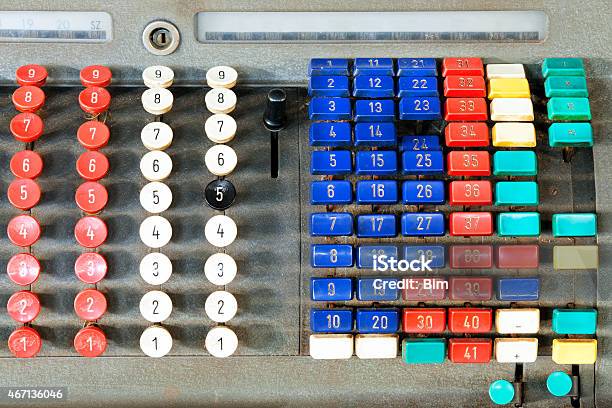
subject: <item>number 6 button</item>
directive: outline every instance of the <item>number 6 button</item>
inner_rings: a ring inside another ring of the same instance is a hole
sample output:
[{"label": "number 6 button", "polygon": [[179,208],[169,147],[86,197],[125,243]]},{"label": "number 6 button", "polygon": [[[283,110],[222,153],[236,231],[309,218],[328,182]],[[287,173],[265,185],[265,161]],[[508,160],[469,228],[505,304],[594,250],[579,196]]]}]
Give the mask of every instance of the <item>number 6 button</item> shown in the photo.
[{"label": "number 6 button", "polygon": [[235,239],[237,235],[237,227],[234,221],[229,217],[225,215],[217,215],[209,219],[205,226],[205,236],[208,242],[217,247],[225,247],[231,244]]},{"label": "number 6 button", "polygon": [[109,162],[105,155],[96,151],[86,151],[79,156],[76,163],[77,173],[84,179],[90,181],[96,181],[102,179],[108,173],[109,167]]},{"label": "number 6 button", "polygon": [[168,154],[162,151],[150,151],[143,156],[140,162],[140,170],[145,178],[150,181],[160,181],[166,179],[171,173],[173,165],[172,160]]},{"label": "number 6 button", "polygon": [[170,297],[165,292],[159,291],[150,291],[144,295],[141,299],[139,306],[141,314],[145,319],[151,322],[156,323],[162,322],[168,318],[172,311],[172,302]]},{"label": "number 6 button", "polygon": [[205,153],[205,162],[206,166],[211,173],[218,176],[225,176],[231,173],[235,168],[237,164],[237,156],[233,148],[226,145],[220,144],[212,147]]}]

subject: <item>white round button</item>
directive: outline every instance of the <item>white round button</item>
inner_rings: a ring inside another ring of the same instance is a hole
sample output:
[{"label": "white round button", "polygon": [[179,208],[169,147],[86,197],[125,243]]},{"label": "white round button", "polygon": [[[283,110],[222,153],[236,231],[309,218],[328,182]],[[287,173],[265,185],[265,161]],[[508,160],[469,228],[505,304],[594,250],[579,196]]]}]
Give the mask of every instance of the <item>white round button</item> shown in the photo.
[{"label": "white round button", "polygon": [[205,155],[205,160],[206,166],[211,173],[218,176],[225,176],[231,173],[235,168],[237,164],[237,156],[233,148],[223,144],[219,144],[209,148]]},{"label": "white round button", "polygon": [[231,89],[219,88],[213,88],[206,93],[205,100],[206,106],[209,111],[213,113],[223,113],[227,114],[231,112],[235,109],[237,101],[236,95]]},{"label": "white round button", "polygon": [[209,219],[205,226],[205,236],[208,242],[217,247],[225,247],[231,244],[235,239],[237,235],[237,227],[234,221],[229,217],[225,215],[216,215]]},{"label": "white round button", "polygon": [[160,248],[168,244],[172,236],[172,227],[169,221],[163,217],[155,215],[156,216],[150,216],[143,220],[140,226],[139,232],[141,240],[145,245],[151,248]]},{"label": "white round button", "polygon": [[154,150],[147,153],[141,158],[140,165],[140,170],[145,178],[150,181],[158,181],[166,179],[170,175],[173,166],[171,157],[166,152]]},{"label": "white round button", "polygon": [[205,133],[210,140],[216,143],[227,143],[233,139],[237,130],[237,124],[233,117],[226,114],[214,114],[207,119],[205,123]]},{"label": "white round button", "polygon": [[215,291],[208,296],[205,303],[205,309],[206,313],[210,319],[216,322],[221,323],[227,322],[234,317],[237,311],[237,302],[235,297],[230,293],[226,291]]},{"label": "white round button", "polygon": [[237,265],[234,259],[230,255],[223,253],[217,253],[212,255],[206,260],[204,268],[205,272],[205,275],[210,282],[215,285],[222,286],[230,283],[235,277],[237,273]]},{"label": "white round button", "polygon": [[174,73],[172,69],[168,67],[164,66],[149,66],[143,71],[142,75],[143,81],[146,86],[150,88],[166,88],[172,85],[174,77]]},{"label": "white round button", "polygon": [[155,214],[161,213],[169,208],[172,202],[173,196],[170,188],[162,182],[155,181],[149,183],[143,187],[140,193],[140,201],[141,205],[147,212]]},{"label": "white round button", "polygon": [[238,73],[234,68],[226,66],[217,66],[209,69],[206,74],[207,83],[209,87],[214,88],[232,88],[236,83],[238,77]]},{"label": "white round button", "polygon": [[205,341],[205,345],[208,352],[214,357],[223,358],[231,356],[236,351],[238,344],[238,339],[235,333],[229,328],[225,326],[217,326],[210,330],[207,335]]},{"label": "white round button", "polygon": [[168,318],[172,311],[172,302],[169,296],[164,292],[155,290],[147,293],[142,297],[139,305],[141,314],[145,319],[151,322],[156,323],[162,322]]},{"label": "white round button", "polygon": [[172,274],[172,264],[169,258],[162,253],[154,252],[155,253],[150,253],[143,257],[140,263],[139,268],[140,274],[145,282],[151,285],[161,285],[167,282]]},{"label": "white round button", "polygon": [[164,150],[171,145],[173,138],[173,132],[170,126],[163,122],[151,122],[144,126],[141,132],[141,139],[144,146],[149,150]]},{"label": "white round button", "polygon": [[150,326],[142,332],[140,339],[140,347],[144,354],[148,356],[157,358],[162,357],[168,354],[172,348],[173,342],[172,337],[166,329],[160,326]]},{"label": "white round button", "polygon": [[141,99],[143,107],[147,112],[156,115],[161,115],[171,110],[173,103],[173,94],[168,90],[164,88],[152,88],[146,90],[142,95]]}]

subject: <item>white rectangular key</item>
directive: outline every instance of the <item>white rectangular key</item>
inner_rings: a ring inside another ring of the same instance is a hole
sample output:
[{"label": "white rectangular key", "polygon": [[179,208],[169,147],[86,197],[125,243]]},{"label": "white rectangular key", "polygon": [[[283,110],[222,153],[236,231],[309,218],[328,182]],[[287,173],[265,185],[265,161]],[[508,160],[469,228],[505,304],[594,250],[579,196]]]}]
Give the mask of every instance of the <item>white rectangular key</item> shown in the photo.
[{"label": "white rectangular key", "polygon": [[487,79],[504,78],[526,78],[525,73],[524,66],[521,64],[488,64],[486,67]]},{"label": "white rectangular key", "polygon": [[353,335],[349,334],[314,334],[310,336],[309,346],[311,357],[315,359],[348,359],[352,357],[353,353]]},{"label": "white rectangular key", "polygon": [[492,145],[498,147],[536,147],[536,133],[533,123],[517,122],[501,122],[494,125],[492,131]]},{"label": "white rectangular key", "polygon": [[379,335],[375,334],[369,335],[364,335],[360,334],[355,337],[355,351],[357,356],[361,359],[377,359],[394,358],[397,356],[399,339],[397,335]]},{"label": "white rectangular key", "polygon": [[497,338],[495,341],[495,357],[498,363],[528,363],[535,362],[537,358],[538,346],[538,338]]},{"label": "white rectangular key", "polygon": [[498,309],[496,312],[496,319],[495,324],[497,332],[503,334],[518,334],[527,333],[531,334],[539,332],[540,320],[540,312],[538,308],[525,308],[517,309]]},{"label": "white rectangular key", "polygon": [[490,108],[491,121],[514,122],[529,122],[534,120],[533,104],[530,98],[496,98],[491,101]]}]

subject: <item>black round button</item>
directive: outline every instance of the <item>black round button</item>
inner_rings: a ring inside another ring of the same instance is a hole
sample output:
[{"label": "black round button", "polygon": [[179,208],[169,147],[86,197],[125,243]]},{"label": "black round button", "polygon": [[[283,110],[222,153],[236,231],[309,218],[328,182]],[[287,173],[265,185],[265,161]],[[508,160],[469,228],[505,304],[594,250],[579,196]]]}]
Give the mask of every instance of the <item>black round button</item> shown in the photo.
[{"label": "black round button", "polygon": [[231,182],[227,180],[214,180],[207,185],[205,189],[205,198],[208,205],[212,208],[218,210],[224,210],[228,208],[233,204],[236,194],[235,188]]}]

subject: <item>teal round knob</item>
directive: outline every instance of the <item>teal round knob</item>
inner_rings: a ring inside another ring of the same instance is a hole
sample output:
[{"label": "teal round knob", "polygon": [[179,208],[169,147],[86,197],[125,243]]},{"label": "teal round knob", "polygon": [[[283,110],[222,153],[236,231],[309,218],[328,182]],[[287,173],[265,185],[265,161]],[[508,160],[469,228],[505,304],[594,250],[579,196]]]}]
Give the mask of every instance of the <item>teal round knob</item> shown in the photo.
[{"label": "teal round knob", "polygon": [[573,384],[571,377],[567,373],[560,371],[555,371],[548,376],[546,383],[547,388],[549,392],[553,395],[557,397],[562,397],[567,395],[571,391]]},{"label": "teal round knob", "polygon": [[506,380],[497,380],[490,384],[489,389],[489,395],[492,402],[498,405],[504,405],[510,403],[514,398],[515,394],[515,390],[513,384]]}]

